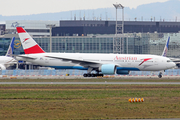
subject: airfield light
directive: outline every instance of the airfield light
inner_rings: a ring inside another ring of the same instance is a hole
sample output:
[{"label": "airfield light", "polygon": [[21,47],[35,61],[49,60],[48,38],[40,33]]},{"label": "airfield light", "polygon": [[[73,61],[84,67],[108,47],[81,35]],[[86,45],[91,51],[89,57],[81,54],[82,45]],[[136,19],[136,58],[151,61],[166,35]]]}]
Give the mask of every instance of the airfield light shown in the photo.
[{"label": "airfield light", "polygon": [[118,3],[114,4],[113,4],[116,9],[123,9],[125,7],[120,4],[116,4]]}]

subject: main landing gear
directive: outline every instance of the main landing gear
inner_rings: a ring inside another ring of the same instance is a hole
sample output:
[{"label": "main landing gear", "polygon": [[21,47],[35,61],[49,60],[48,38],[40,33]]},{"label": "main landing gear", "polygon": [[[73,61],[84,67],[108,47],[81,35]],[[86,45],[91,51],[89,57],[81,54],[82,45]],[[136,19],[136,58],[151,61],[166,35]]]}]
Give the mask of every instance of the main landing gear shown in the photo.
[{"label": "main landing gear", "polygon": [[86,77],[103,77],[103,74],[99,74],[99,70],[96,69],[95,72],[96,70],[96,74],[90,72],[94,71],[93,70],[93,68],[89,67],[87,73],[84,73],[83,76]]},{"label": "main landing gear", "polygon": [[103,77],[103,74],[95,74],[91,73],[93,74],[89,73],[86,73],[82,75],[85,77]]}]

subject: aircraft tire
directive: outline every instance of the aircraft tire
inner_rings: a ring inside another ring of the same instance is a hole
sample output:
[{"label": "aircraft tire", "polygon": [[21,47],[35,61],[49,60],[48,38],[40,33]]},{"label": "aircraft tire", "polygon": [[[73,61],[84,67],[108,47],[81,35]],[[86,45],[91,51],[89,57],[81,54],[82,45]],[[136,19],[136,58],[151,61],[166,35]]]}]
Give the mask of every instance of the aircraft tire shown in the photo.
[{"label": "aircraft tire", "polygon": [[95,74],[91,74],[91,77],[95,77],[96,75]]},{"label": "aircraft tire", "polygon": [[91,74],[87,74],[87,77],[91,77],[93,75]]},{"label": "aircraft tire", "polygon": [[96,74],[96,77],[103,77],[105,75],[101,74]]},{"label": "aircraft tire", "polygon": [[83,77],[103,77],[105,75],[101,74],[89,74],[85,73],[84,75],[83,73]]},{"label": "aircraft tire", "polygon": [[162,75],[160,74],[157,76],[160,78],[162,78]]},{"label": "aircraft tire", "polygon": [[83,77],[87,77],[87,76],[86,72],[84,75],[83,73]]},{"label": "aircraft tire", "polygon": [[101,74],[100,73],[101,77],[105,76],[102,74]]}]

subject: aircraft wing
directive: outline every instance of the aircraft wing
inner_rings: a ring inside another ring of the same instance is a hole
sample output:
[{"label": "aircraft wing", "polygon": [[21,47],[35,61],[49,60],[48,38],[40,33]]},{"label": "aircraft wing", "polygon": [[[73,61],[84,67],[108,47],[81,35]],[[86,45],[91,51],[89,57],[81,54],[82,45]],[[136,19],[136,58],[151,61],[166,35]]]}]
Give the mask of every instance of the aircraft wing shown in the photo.
[{"label": "aircraft wing", "polygon": [[[103,64],[105,64],[100,61],[95,61],[91,60],[93,61],[89,60],[81,59],[74,58],[70,58],[58,56],[45,56],[45,57],[57,59],[64,60],[62,61],[67,61],[68,62],[69,61],[73,63],[83,65],[81,66],[91,67],[89,66],[94,67],[99,67]],[[120,67],[120,65],[116,64],[116,66]],[[108,63],[111,64],[113,63]],[[106,64],[108,64],[107,62]]]},{"label": "aircraft wing", "polygon": [[57,56],[45,56],[45,57],[59,59],[65,61],[69,62],[67,61],[69,61],[73,63],[82,64],[101,64],[97,61],[90,61],[81,59],[73,58],[69,58]]},{"label": "aircraft wing", "polygon": [[180,58],[170,58],[174,63],[179,64],[180,62]]},{"label": "aircraft wing", "polygon": [[38,58],[36,57],[34,57],[26,55],[12,55],[15,56],[17,58],[30,59],[34,60]]}]

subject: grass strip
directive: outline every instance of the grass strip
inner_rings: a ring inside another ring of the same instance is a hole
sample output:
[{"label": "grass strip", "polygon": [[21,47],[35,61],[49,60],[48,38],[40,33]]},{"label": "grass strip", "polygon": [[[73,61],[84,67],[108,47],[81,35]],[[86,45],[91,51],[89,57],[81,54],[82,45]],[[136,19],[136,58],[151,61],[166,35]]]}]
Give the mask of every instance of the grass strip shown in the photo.
[{"label": "grass strip", "polygon": [[50,79],[0,79],[0,82],[106,82],[104,81],[109,82],[180,82],[180,79],[166,78],[158,79],[160,78],[139,78],[139,76],[137,80],[137,78],[133,79],[135,78],[132,79],[128,78],[129,79],[125,78],[91,78],[87,79],[83,78],[67,79],[60,78],[58,79],[52,79],[54,78]]},{"label": "grass strip", "polygon": [[[36,119],[40,120],[47,119],[126,119],[133,118],[131,119],[142,118],[180,118],[180,85],[0,85],[0,118],[4,120],[8,119],[21,120],[27,119],[32,120]],[[143,98],[146,100],[142,103],[129,103],[128,100],[130,98]]]}]

